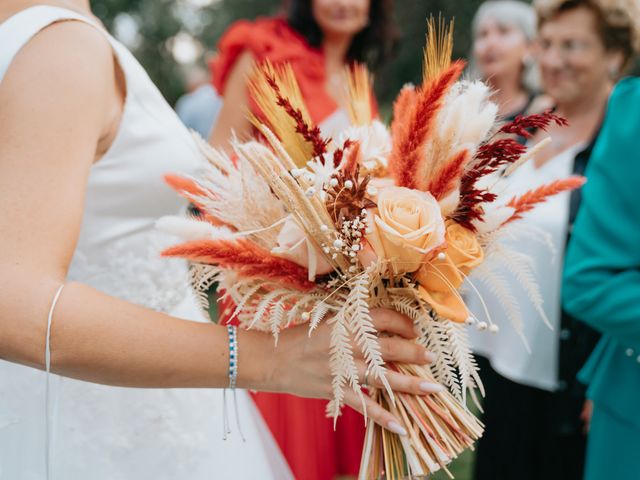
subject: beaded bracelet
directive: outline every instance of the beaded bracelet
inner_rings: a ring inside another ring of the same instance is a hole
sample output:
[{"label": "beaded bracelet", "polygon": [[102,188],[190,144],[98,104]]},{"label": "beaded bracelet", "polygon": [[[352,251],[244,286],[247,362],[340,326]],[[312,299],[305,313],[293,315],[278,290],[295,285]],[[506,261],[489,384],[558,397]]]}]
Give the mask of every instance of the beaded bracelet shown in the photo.
[{"label": "beaded bracelet", "polygon": [[235,389],[237,384],[238,364],[238,353],[237,330],[237,326],[228,325],[227,328],[229,340],[229,388]]},{"label": "beaded bracelet", "polygon": [[[228,325],[227,329],[229,341],[229,368],[228,372],[229,380],[229,384],[228,388],[232,389],[235,412],[236,422],[240,436],[244,443],[246,440],[241,429],[236,391],[238,371],[238,351],[237,330],[237,326]],[[223,391],[223,439],[226,440],[231,432],[227,406],[226,388]]]}]

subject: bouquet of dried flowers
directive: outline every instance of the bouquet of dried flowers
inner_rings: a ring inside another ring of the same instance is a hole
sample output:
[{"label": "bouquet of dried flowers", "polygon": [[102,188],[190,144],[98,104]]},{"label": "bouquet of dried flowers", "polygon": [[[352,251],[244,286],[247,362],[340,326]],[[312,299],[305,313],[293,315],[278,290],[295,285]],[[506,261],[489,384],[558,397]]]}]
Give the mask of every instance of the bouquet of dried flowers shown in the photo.
[{"label": "bouquet of dried flowers", "polygon": [[[497,122],[497,106],[490,101],[490,87],[479,81],[462,80],[463,62],[451,62],[452,27],[429,21],[422,85],[404,87],[396,100],[390,129],[371,117],[371,75],[358,64],[348,69],[350,126],[336,138],[325,138],[310,120],[291,70],[286,66],[260,65],[249,87],[262,114],[250,117],[261,139],[233,145],[233,157],[200,143],[209,167],[196,178],[167,177],[169,182],[201,210],[198,219],[164,218],[160,226],[183,237],[187,241],[164,251],[165,256],[186,258],[192,262],[193,283],[205,303],[208,287],[215,281],[233,303],[232,315],[244,327],[271,331],[276,338],[281,330],[293,324],[308,323],[311,332],[324,320],[332,325],[333,398],[327,412],[338,419],[346,389],[353,389],[361,397],[368,394],[402,420],[409,436],[401,437],[368,422],[360,478],[399,478],[429,474],[445,467],[482,435],[483,426],[467,408],[467,394],[476,399],[476,389],[483,390],[477,366],[468,345],[466,327],[496,330],[488,311],[482,322],[469,312],[460,291],[467,275],[474,269],[491,276],[491,257],[505,257],[496,240],[511,229],[518,228],[517,219],[549,196],[581,186],[583,178],[575,177],[542,186],[516,198],[502,198],[497,187],[534,154],[508,135],[530,136],[530,129],[565,122],[551,113],[521,117],[506,125]],[[429,366],[384,364],[369,310],[376,307],[392,308],[410,317],[421,332],[418,341],[436,354],[437,360]],[[419,376],[447,387],[443,392],[423,396],[393,393],[384,377],[390,369]],[[510,262],[542,316],[541,295],[531,277],[528,262]],[[353,356],[354,345],[363,350],[371,378],[383,387],[363,390]]]}]

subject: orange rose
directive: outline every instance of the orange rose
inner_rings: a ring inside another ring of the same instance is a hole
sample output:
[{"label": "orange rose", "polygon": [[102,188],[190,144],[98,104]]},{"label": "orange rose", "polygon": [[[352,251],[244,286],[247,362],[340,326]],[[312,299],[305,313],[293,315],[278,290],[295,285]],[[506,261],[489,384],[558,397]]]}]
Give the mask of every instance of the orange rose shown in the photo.
[{"label": "orange rose", "polygon": [[457,322],[464,322],[469,315],[468,311],[458,291],[463,282],[466,275],[484,260],[484,253],[474,233],[454,222],[450,221],[446,223],[446,249],[417,272],[416,279],[419,285],[419,291],[422,298],[429,303],[438,315]]}]

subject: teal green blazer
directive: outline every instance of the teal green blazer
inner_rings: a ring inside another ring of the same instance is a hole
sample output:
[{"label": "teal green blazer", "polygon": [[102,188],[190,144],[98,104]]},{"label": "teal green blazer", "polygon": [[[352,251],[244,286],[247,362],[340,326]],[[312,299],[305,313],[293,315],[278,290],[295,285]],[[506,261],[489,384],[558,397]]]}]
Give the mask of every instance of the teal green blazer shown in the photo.
[{"label": "teal green blazer", "polygon": [[604,335],[578,377],[589,386],[586,396],[640,429],[640,79],[625,79],[617,85],[610,99],[605,120],[586,172],[587,182],[583,189],[581,206],[572,231],[572,237],[566,254],[562,297],[564,308],[572,315],[590,325]]}]

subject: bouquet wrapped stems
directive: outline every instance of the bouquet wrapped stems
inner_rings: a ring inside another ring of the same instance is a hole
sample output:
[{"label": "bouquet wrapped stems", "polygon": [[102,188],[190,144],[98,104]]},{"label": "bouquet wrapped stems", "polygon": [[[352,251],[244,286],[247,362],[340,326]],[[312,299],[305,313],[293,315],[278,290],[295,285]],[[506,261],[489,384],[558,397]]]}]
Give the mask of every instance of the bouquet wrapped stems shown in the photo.
[{"label": "bouquet wrapped stems", "polygon": [[[473,448],[473,443],[483,434],[484,425],[447,390],[442,392],[419,396],[400,393],[392,399],[385,390],[375,389],[369,392],[373,399],[403,421],[408,437],[403,437],[388,431],[372,422],[368,422],[360,471],[360,479],[385,479],[390,480],[410,478],[420,478],[442,469],[453,478],[446,466],[468,448]],[[389,368],[406,374],[419,376],[430,382],[436,382],[428,366],[397,364]]]}]

